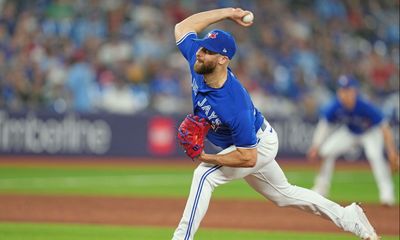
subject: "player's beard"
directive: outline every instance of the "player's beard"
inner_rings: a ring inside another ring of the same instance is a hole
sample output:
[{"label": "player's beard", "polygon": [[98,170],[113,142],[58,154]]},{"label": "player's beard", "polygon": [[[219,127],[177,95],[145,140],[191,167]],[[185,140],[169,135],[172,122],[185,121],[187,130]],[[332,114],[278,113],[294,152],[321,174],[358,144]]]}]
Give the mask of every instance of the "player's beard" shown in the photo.
[{"label": "player's beard", "polygon": [[200,62],[197,60],[194,65],[194,69],[196,73],[204,75],[207,74],[213,73],[216,67],[216,63],[212,62],[204,63],[206,62]]}]

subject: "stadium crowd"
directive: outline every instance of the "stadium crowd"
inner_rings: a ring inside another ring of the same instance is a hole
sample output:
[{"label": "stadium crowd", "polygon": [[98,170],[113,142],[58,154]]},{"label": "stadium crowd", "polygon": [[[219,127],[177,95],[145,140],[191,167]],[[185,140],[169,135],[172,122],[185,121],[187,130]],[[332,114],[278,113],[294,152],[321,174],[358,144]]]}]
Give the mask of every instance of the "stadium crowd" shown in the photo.
[{"label": "stadium crowd", "polygon": [[316,118],[319,107],[327,101],[334,92],[337,77],[344,73],[355,75],[360,80],[363,93],[378,104],[391,116],[399,120],[399,1],[387,0],[291,0],[251,1],[203,0],[37,0],[32,1],[16,0],[0,0],[0,109],[11,111],[52,111],[61,113],[69,111],[88,112],[108,112],[130,114],[142,111],[155,111],[163,113],[186,113],[191,111],[189,72],[183,58],[178,52],[173,35],[173,25],[194,12],[218,7],[239,6],[255,13],[255,24],[249,28],[243,28],[226,21],[213,27],[220,27],[233,33],[239,46],[238,52],[231,65],[252,96],[258,108],[268,116],[283,117],[296,115],[311,118]]}]

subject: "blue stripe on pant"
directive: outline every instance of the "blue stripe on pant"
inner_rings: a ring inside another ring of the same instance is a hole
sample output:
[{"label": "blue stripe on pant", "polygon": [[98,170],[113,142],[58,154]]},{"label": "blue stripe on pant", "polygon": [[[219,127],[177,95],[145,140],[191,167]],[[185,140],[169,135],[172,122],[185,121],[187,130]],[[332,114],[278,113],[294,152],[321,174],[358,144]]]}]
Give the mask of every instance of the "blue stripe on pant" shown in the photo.
[{"label": "blue stripe on pant", "polygon": [[197,190],[195,200],[192,209],[187,231],[186,230],[185,240],[188,240],[190,236],[192,225],[194,220],[195,214],[199,200],[204,183],[205,180],[207,176],[218,169],[222,167],[222,166],[217,165],[207,170],[202,176],[200,180],[199,185]]}]

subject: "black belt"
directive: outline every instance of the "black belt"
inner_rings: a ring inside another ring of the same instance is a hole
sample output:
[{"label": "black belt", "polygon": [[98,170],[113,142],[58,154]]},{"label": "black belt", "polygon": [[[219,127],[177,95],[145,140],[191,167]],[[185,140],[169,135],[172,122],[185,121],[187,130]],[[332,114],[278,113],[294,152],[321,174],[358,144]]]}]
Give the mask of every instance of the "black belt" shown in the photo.
[{"label": "black belt", "polygon": [[264,120],[261,126],[261,130],[264,132],[266,130],[267,126],[265,122]]}]

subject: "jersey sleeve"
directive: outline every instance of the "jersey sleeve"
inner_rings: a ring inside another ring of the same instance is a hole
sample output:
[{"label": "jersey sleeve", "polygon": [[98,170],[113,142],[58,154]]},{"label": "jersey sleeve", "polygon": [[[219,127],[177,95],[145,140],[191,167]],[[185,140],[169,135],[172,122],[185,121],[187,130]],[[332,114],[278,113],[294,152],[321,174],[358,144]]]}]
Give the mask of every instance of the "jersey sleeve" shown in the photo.
[{"label": "jersey sleeve", "polygon": [[254,123],[255,119],[253,111],[249,110],[243,110],[245,111],[238,112],[236,116],[232,122],[230,123],[231,127],[233,142],[236,147],[247,148],[252,148],[256,147],[257,143],[257,139],[256,134]]},{"label": "jersey sleeve", "polygon": [[321,117],[326,120],[326,121],[330,123],[334,123],[337,119],[336,118],[335,112],[340,108],[340,106],[339,102],[337,98],[336,98],[332,101],[321,110]]},{"label": "jersey sleeve", "polygon": [[181,38],[181,39],[176,42],[177,47],[188,62],[192,62],[195,55],[199,47],[199,44],[192,40],[197,38],[197,34],[194,32],[188,32],[188,33]]}]

